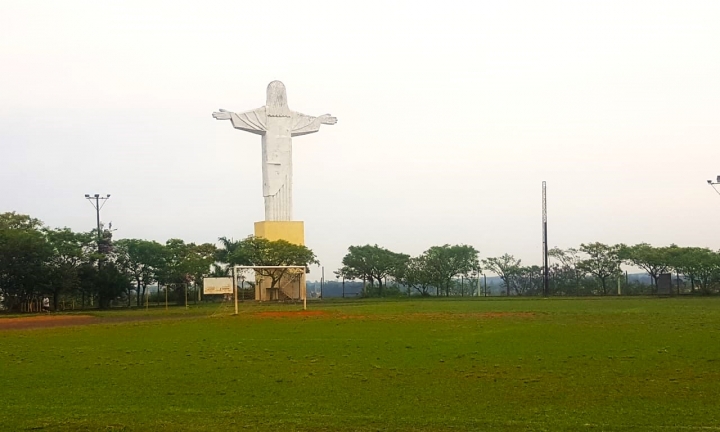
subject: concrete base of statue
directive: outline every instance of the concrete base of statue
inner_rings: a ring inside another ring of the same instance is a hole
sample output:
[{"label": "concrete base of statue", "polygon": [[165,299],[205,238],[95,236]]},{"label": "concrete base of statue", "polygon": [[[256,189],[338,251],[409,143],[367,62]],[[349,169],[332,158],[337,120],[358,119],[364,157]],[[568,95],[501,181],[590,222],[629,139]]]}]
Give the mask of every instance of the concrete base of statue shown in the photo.
[{"label": "concrete base of statue", "polygon": [[[301,275],[294,274],[284,277],[278,284],[277,288],[271,288],[271,282],[268,277],[263,278],[255,287],[255,300],[261,301],[278,300],[302,300],[306,298],[306,279],[304,271]],[[254,223],[254,235],[271,241],[282,240],[299,245],[304,245],[304,222],[300,221],[262,221]],[[256,273],[256,280],[262,277]]]}]

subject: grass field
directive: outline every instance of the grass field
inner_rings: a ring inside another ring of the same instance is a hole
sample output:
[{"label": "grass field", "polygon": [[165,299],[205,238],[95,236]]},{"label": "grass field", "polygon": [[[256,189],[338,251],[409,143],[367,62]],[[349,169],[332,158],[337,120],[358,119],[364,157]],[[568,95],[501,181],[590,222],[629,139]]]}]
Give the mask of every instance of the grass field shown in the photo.
[{"label": "grass field", "polygon": [[720,298],[630,299],[546,300],[538,299],[361,301],[310,303],[311,315],[298,315],[298,306],[243,304],[239,316],[229,315],[230,310],[211,306],[183,309],[98,313],[93,325],[19,330],[0,330],[0,430],[175,430],[292,430],[327,431],[374,430],[720,430]]}]

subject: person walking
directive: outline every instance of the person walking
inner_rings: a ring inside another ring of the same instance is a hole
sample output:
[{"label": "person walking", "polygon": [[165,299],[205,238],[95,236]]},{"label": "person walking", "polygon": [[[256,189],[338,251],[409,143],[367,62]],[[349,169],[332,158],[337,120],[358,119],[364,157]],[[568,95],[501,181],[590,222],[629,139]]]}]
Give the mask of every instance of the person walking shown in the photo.
[{"label": "person walking", "polygon": [[42,301],[42,309],[45,313],[49,313],[50,309],[50,302],[48,297],[46,296],[45,295]]}]

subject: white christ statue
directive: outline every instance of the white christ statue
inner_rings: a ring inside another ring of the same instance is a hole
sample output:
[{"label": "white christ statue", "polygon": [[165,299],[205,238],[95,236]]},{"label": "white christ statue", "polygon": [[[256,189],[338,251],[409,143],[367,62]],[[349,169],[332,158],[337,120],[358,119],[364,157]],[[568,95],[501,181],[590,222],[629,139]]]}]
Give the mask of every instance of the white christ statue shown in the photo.
[{"label": "white christ statue", "polygon": [[317,132],[322,124],[332,125],[337,123],[337,119],[328,114],[317,117],[313,117],[290,110],[288,106],[285,85],[279,81],[273,81],[268,85],[266,105],[257,109],[241,113],[234,113],[221,109],[213,114],[214,118],[220,120],[231,120],[234,128],[257,134],[262,135],[262,159],[263,193],[265,205],[265,221],[292,221],[292,137]]}]

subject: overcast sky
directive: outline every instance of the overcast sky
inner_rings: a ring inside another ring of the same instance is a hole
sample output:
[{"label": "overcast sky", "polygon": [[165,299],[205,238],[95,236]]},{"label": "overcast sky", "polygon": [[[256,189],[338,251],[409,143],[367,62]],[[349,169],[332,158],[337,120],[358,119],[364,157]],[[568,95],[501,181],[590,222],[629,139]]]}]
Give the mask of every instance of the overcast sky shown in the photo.
[{"label": "overcast sky", "polygon": [[246,111],[265,105],[265,86],[275,78],[286,83],[290,108],[312,116],[328,113],[338,117],[338,124],[294,140],[294,216],[305,223],[307,245],[316,252],[330,278],[350,244],[375,244],[414,255],[433,245],[464,243],[477,247],[483,257],[512,253],[528,264],[541,262],[541,181],[547,180],[550,246],[572,247],[584,242],[675,244],[719,248],[720,197],[705,182],[720,173],[720,5],[719,1],[364,1],[360,2],[298,1],[25,1],[0,0],[0,210],[31,214],[49,225],[91,230],[96,216],[83,194],[113,194],[101,213],[104,223],[112,220],[116,238],[179,239],[212,243],[220,236],[239,238],[252,234],[253,222],[263,219],[260,137],[211,118],[214,110]]}]

